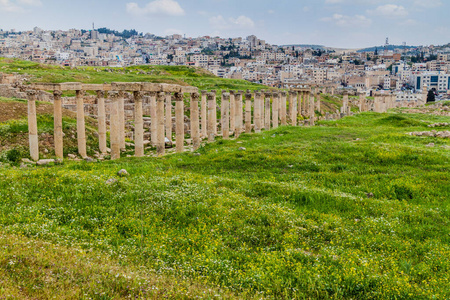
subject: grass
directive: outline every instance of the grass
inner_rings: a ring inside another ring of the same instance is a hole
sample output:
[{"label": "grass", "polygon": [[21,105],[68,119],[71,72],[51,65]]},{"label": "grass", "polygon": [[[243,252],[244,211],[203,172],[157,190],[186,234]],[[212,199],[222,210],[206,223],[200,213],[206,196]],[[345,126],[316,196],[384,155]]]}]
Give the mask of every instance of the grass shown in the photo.
[{"label": "grass", "polygon": [[195,86],[202,90],[219,90],[223,89],[246,90],[255,90],[267,88],[267,87],[249,82],[244,80],[233,80],[220,78],[200,68],[180,66],[135,66],[123,68],[99,67],[80,67],[74,68],[39,64],[34,62],[24,61],[14,59],[0,58],[0,72],[26,75],[28,82],[49,82],[53,83],[72,82],[79,82],[96,84],[116,82],[143,82],[166,83]]},{"label": "grass", "polygon": [[[18,239],[24,243],[45,243],[50,247],[85,250],[109,259],[104,268],[100,260],[94,260],[81,270],[76,266],[79,281],[68,281],[66,286],[107,293],[108,299],[137,295],[128,290],[114,288],[118,285],[104,276],[97,277],[99,288],[89,289],[88,274],[103,274],[103,269],[141,268],[178,279],[165,289],[173,291],[184,285],[197,287],[186,298],[194,298],[198,289],[207,291],[212,287],[218,297],[292,299],[443,299],[450,298],[450,192],[449,139],[408,136],[407,132],[431,130],[426,125],[449,121],[449,117],[418,114],[386,114],[364,113],[337,121],[321,121],[317,127],[285,127],[255,135],[244,135],[237,141],[219,141],[199,148],[200,157],[189,153],[169,155],[162,158],[124,159],[112,162],[86,163],[67,163],[63,165],[28,169],[0,168],[0,227],[7,245],[14,245]],[[17,265],[18,271],[8,272],[8,264],[1,258],[0,271],[10,276],[0,281],[0,290],[9,288],[13,292],[19,287],[23,297],[38,298],[59,294],[60,285],[51,284],[45,293],[32,292],[35,265]],[[28,261],[34,252],[34,245],[28,250],[15,249]],[[62,261],[54,270],[66,267],[72,270],[73,264]],[[9,247],[0,247],[0,258],[7,257]],[[116,173],[125,168],[131,176],[118,177]],[[111,185],[105,182],[112,178],[118,180]],[[91,292],[91,298],[102,299]],[[139,276],[131,273],[131,281]],[[425,147],[432,142],[435,148]]]}]

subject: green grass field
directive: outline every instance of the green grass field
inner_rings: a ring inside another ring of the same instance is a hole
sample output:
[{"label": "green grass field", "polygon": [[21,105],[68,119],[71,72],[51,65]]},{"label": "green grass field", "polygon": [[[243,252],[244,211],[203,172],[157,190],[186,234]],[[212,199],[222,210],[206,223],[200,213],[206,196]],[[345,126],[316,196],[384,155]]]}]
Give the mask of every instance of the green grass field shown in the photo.
[{"label": "green grass field", "polygon": [[219,90],[223,89],[244,90],[251,90],[268,89],[268,87],[243,80],[232,80],[219,78],[208,72],[200,68],[180,66],[135,66],[123,68],[97,67],[81,67],[73,68],[57,66],[45,65],[33,62],[0,58],[0,72],[21,74],[26,75],[28,82],[48,82],[52,83],[73,82],[78,82],[98,84],[116,82],[143,82],[166,83],[185,85],[189,85],[197,87],[201,90]]},{"label": "green grass field", "polygon": [[[12,298],[46,299],[55,296],[59,298],[112,299],[131,297],[195,299],[201,298],[346,299],[449,299],[450,293],[450,141],[445,139],[409,136],[407,132],[431,130],[427,125],[439,122],[449,122],[449,118],[420,114],[386,114],[364,113],[337,121],[322,121],[315,127],[284,127],[260,134],[244,135],[237,141],[219,141],[199,148],[200,157],[189,153],[169,155],[161,158],[125,159],[113,162],[79,163],[67,162],[63,165],[25,169],[0,166],[0,295]],[[117,177],[119,169],[126,169],[130,176]],[[112,178],[118,181],[112,184],[105,183]],[[61,290],[74,291],[64,295]]]}]

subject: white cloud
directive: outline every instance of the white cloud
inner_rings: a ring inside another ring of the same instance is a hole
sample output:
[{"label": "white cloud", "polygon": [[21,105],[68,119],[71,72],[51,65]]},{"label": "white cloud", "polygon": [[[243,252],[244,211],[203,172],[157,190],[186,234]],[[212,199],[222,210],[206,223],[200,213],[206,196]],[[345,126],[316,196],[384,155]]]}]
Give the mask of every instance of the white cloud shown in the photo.
[{"label": "white cloud", "polygon": [[39,0],[18,0],[16,1],[20,4],[31,6],[42,6],[42,2]]},{"label": "white cloud", "polygon": [[374,10],[367,12],[377,15],[390,18],[402,17],[406,17],[408,14],[408,12],[403,6],[394,4],[387,4],[378,7]]},{"label": "white cloud", "polygon": [[182,16],[186,14],[184,10],[177,1],[171,0],[156,0],[147,4],[142,8],[136,3],[132,2],[126,4],[126,9],[128,13],[135,15],[159,15],[178,16]]},{"label": "white cloud", "polygon": [[367,26],[371,25],[372,21],[372,20],[362,15],[349,16],[338,14],[334,14],[332,17],[322,18],[321,21],[326,22],[334,23],[336,25],[341,27],[362,26]]},{"label": "white cloud", "polygon": [[266,11],[269,13],[267,14],[275,14],[275,11],[271,9],[271,10]]},{"label": "white cloud", "polygon": [[39,0],[16,0],[18,1],[12,0],[0,0],[0,11],[13,12],[24,12],[26,11],[24,7],[29,6],[41,6],[42,2]]},{"label": "white cloud", "polygon": [[255,27],[255,25],[254,21],[250,18],[243,15],[236,18],[232,18],[232,17],[225,19],[222,15],[218,15],[218,16],[211,17],[209,20],[211,25],[214,29],[221,29],[219,30],[228,29],[250,29]]},{"label": "white cloud", "polygon": [[440,6],[443,4],[441,0],[414,0],[414,5],[418,7],[425,8],[435,8]]}]

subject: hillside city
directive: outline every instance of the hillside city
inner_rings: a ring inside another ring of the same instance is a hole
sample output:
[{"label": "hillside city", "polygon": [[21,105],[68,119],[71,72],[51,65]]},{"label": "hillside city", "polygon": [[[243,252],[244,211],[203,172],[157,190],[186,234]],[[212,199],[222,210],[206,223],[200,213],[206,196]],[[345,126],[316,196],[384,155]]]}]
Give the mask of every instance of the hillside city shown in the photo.
[{"label": "hillside city", "polygon": [[204,36],[197,38],[187,38],[177,34],[161,37],[150,34],[139,33],[134,30],[115,31],[105,28],[93,30],[46,31],[36,27],[31,31],[21,32],[0,30],[0,56],[49,64],[73,67],[84,66],[121,67],[136,65],[180,65],[200,67],[222,78],[243,79],[252,82],[280,88],[300,84],[312,84],[354,88],[359,91],[382,90],[395,91],[398,99],[421,97],[420,91],[425,88],[435,91],[438,100],[448,98],[450,89],[450,45],[437,47],[433,46],[410,47],[385,45],[378,48],[357,51],[332,49],[319,46],[295,45],[278,46],[269,44],[253,35],[245,38],[225,38]]}]

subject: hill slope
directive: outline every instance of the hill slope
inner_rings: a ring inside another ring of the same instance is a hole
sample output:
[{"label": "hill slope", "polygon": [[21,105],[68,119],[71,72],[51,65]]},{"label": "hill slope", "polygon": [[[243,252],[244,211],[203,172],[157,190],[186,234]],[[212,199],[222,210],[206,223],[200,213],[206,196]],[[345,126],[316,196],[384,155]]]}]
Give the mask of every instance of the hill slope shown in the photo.
[{"label": "hill slope", "polygon": [[[446,139],[409,136],[407,132],[430,130],[427,125],[438,122],[450,122],[448,117],[420,115],[366,113],[334,122],[320,122],[318,127],[286,127],[256,135],[244,135],[237,141],[219,141],[199,149],[200,157],[189,153],[171,155],[162,158],[126,159],[112,162],[92,163],[71,163],[45,168],[20,169],[0,168],[0,227],[7,239],[19,235],[67,247],[74,247],[105,254],[134,268],[138,267],[189,280],[200,285],[226,287],[243,299],[250,296],[274,298],[334,298],[377,299],[450,298],[450,164],[450,141]],[[16,283],[7,260],[3,260],[0,269],[8,280],[0,280],[0,290]],[[20,290],[30,298],[40,297],[31,280],[24,280]],[[124,168],[131,174],[127,177],[117,177],[117,171]],[[114,282],[102,287],[103,291],[114,291]],[[22,258],[32,257],[33,253],[21,253]],[[33,277],[33,273],[24,272],[22,276]],[[92,261],[92,268],[97,268],[98,261]],[[4,254],[7,248],[0,246],[0,253]]]}]

